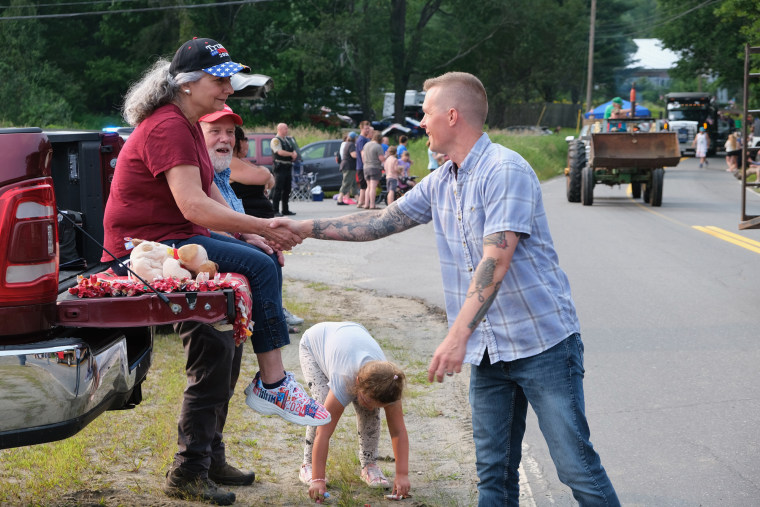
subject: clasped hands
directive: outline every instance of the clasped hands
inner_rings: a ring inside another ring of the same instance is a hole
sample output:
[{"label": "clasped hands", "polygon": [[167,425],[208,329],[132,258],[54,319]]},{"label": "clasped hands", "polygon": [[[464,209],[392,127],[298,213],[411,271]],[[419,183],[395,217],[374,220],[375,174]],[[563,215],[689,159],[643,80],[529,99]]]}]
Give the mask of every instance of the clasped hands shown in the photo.
[{"label": "clasped hands", "polygon": [[308,235],[306,223],[302,221],[296,221],[284,218],[277,218],[269,220],[267,227],[260,233],[275,250],[290,250],[295,246],[302,243]]}]

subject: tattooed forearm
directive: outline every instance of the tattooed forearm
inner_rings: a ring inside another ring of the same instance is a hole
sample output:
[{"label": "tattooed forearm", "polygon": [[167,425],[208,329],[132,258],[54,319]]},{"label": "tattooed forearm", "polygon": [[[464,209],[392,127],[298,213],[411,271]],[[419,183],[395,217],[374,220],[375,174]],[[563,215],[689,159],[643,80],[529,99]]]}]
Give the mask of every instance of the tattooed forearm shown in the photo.
[{"label": "tattooed forearm", "polygon": [[396,202],[379,212],[361,212],[338,218],[318,220],[313,221],[311,236],[316,239],[324,239],[348,241],[369,241],[379,239],[398,232],[406,230],[419,224],[402,213]]},{"label": "tattooed forearm", "polygon": [[474,330],[479,324],[485,315],[495,299],[501,284],[501,282],[497,282],[494,286],[494,290],[485,300],[475,315],[472,320],[468,325],[468,329]]},{"label": "tattooed forearm", "polygon": [[490,235],[484,238],[484,247],[495,246],[496,248],[505,249],[509,246],[507,241],[505,232],[499,232]]},{"label": "tattooed forearm", "polygon": [[467,298],[477,294],[478,301],[483,302],[486,300],[482,293],[494,283],[494,275],[497,263],[497,260],[489,257],[482,260],[476,271],[474,281],[474,286],[471,291],[467,294]]}]

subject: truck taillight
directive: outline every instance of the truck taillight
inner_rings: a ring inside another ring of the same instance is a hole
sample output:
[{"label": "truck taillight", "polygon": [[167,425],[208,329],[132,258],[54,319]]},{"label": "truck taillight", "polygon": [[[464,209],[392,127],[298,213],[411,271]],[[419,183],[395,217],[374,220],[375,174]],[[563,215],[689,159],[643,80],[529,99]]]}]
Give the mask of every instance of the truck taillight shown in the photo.
[{"label": "truck taillight", "polygon": [[57,216],[53,185],[51,178],[39,178],[0,189],[0,304],[11,305],[36,304],[54,302],[57,296],[58,276],[58,259]]}]

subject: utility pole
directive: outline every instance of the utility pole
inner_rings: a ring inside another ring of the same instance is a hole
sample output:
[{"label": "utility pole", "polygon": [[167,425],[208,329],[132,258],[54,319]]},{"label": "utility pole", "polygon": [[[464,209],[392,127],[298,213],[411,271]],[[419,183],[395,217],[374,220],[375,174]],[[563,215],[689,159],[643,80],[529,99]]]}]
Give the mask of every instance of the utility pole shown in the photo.
[{"label": "utility pole", "polygon": [[589,39],[589,49],[588,58],[587,77],[586,104],[586,111],[591,110],[591,105],[593,85],[593,71],[594,51],[595,29],[596,5],[596,0],[592,0],[591,3],[590,26]]}]

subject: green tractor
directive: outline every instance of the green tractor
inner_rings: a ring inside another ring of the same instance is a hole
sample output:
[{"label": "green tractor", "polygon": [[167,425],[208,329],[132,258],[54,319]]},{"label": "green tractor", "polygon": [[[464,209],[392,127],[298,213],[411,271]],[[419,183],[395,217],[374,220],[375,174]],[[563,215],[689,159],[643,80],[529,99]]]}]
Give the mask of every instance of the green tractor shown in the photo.
[{"label": "green tractor", "polygon": [[614,185],[631,184],[633,198],[641,198],[653,206],[661,206],[664,177],[664,167],[676,166],[680,160],[680,151],[676,132],[650,131],[655,125],[653,120],[645,118],[622,119],[589,121],[585,124],[578,138],[568,137],[568,165],[565,171],[567,182],[567,198],[569,202],[580,202],[587,206],[593,205],[593,191],[596,184]]}]

